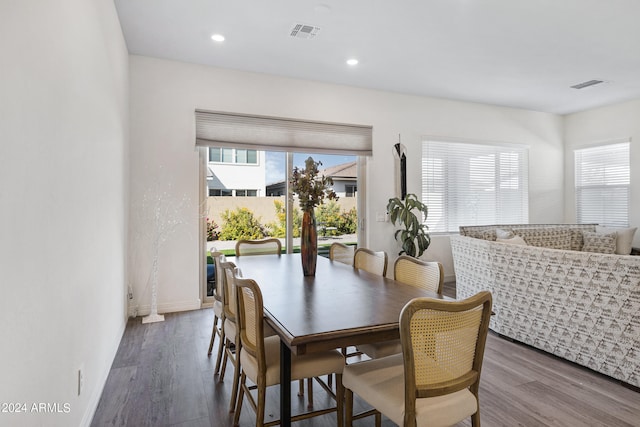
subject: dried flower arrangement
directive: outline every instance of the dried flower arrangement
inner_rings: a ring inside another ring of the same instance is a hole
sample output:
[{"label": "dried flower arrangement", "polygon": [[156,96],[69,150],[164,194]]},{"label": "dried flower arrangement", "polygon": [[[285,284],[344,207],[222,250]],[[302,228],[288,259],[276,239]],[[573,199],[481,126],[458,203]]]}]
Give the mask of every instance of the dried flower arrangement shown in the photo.
[{"label": "dried flower arrangement", "polygon": [[312,211],[317,206],[323,203],[324,199],[333,200],[337,200],[338,197],[332,188],[333,182],[331,178],[320,174],[318,167],[322,165],[321,161],[316,162],[312,157],[308,157],[305,161],[305,165],[304,170],[294,166],[291,182],[290,182],[292,191],[298,195],[300,206],[303,211]]}]

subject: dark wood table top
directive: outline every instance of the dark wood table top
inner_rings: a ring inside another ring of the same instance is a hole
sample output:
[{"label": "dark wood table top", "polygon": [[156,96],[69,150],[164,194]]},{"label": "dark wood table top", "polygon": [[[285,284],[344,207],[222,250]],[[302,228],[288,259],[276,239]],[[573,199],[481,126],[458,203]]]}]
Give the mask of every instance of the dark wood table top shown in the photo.
[{"label": "dark wood table top", "polygon": [[345,346],[395,339],[399,337],[399,315],[405,304],[412,299],[418,297],[447,298],[440,295],[369,273],[323,257],[318,257],[316,277],[304,277],[299,254],[236,257],[232,260],[242,271],[243,277],[254,279],[260,287],[263,295],[266,319],[295,355]]}]

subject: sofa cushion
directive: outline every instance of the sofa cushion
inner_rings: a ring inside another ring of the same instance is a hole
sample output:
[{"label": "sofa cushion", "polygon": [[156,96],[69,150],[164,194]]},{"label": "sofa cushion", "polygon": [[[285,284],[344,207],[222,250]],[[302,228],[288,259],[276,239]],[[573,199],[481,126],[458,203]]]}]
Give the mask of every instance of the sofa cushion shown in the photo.
[{"label": "sofa cushion", "polygon": [[481,233],[481,237],[483,240],[494,241],[496,240],[496,234],[495,230],[491,229],[492,230],[486,230]]},{"label": "sofa cushion", "polygon": [[460,226],[459,229],[461,235],[479,239],[494,241],[496,237],[495,232],[495,227],[485,226]]},{"label": "sofa cushion", "polygon": [[605,234],[615,232],[616,234],[616,248],[615,253],[622,255],[629,255],[631,252],[634,235],[638,227],[626,228],[614,228],[608,227],[596,226],[596,232]]},{"label": "sofa cushion", "polygon": [[583,232],[584,244],[582,250],[584,252],[589,252],[609,254],[613,254],[616,250],[616,232],[609,233]]},{"label": "sofa cushion", "polygon": [[[570,228],[571,238],[571,250],[582,251],[583,245],[584,245],[584,241],[583,234],[585,230],[571,229]],[[590,231],[595,231],[595,227],[594,230],[587,230]]]},{"label": "sofa cushion", "polygon": [[523,238],[529,246],[533,246],[567,250],[571,250],[571,233],[569,229],[564,227],[550,227],[546,228],[522,228],[514,230],[515,234]]},{"label": "sofa cushion", "polygon": [[510,238],[503,239],[499,238],[496,239],[496,242],[510,244],[527,246],[527,242],[520,236],[517,236],[517,235]]}]

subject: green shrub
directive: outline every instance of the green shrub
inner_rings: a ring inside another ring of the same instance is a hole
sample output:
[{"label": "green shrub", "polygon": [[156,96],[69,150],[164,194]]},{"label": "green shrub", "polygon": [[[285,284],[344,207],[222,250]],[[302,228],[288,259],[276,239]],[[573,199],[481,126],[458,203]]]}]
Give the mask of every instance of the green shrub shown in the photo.
[{"label": "green shrub", "polygon": [[233,211],[227,210],[222,214],[223,224],[219,236],[219,240],[257,239],[265,238],[265,232],[264,228],[249,209],[240,207]]},{"label": "green shrub", "polygon": [[[316,218],[319,234],[323,234],[331,236],[346,234],[355,234],[357,231],[357,211],[355,207],[347,211],[340,211],[340,205],[336,202],[332,200],[315,208]],[[283,202],[279,200],[274,200],[274,205],[276,210],[277,222],[272,222],[266,225],[269,230],[269,236],[273,237],[284,238],[286,235],[286,217],[285,206]],[[300,237],[300,231],[302,219],[301,211],[297,208],[293,208],[293,237]],[[323,227],[335,227],[337,230],[323,230]]]},{"label": "green shrub", "polygon": [[340,214],[340,219],[338,225],[338,230],[340,234],[355,234],[357,231],[357,226],[358,222],[357,215],[357,209],[352,207],[349,211],[345,211]]},{"label": "green shrub", "polygon": [[[341,218],[340,207],[337,202],[332,200],[327,203],[320,205],[316,208],[316,220],[318,224],[319,232],[320,232],[326,235],[335,235],[344,234],[339,231],[339,229]],[[335,227],[335,230],[323,230],[323,227]]]},{"label": "green shrub", "polygon": [[220,233],[216,230],[218,226],[213,219],[206,218],[207,241],[211,241],[218,240],[219,234]]},{"label": "green shrub", "polygon": [[[274,200],[275,209],[276,209],[277,222],[272,222],[266,225],[270,230],[269,234],[271,237],[284,238],[286,235],[286,211],[284,203],[279,200]],[[300,237],[300,230],[302,219],[300,211],[298,208],[293,208],[293,237]]]}]

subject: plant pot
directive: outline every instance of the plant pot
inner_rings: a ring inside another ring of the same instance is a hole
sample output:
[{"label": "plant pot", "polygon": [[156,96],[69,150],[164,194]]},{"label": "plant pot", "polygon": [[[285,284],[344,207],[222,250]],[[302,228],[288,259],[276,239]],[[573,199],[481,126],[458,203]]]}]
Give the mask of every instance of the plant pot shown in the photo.
[{"label": "plant pot", "polygon": [[304,276],[315,276],[317,259],[317,232],[315,214],[313,209],[309,210],[304,210],[303,215],[301,229],[301,241],[300,248],[303,272]]}]

